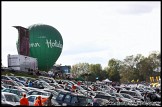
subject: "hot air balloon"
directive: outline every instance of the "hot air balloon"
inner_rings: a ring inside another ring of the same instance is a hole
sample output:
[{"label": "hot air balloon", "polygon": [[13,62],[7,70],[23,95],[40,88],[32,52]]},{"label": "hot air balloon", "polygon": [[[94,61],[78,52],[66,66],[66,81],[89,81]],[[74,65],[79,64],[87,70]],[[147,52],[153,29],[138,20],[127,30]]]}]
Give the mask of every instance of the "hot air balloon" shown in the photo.
[{"label": "hot air balloon", "polygon": [[[41,24],[36,24],[32,25],[27,28],[29,32],[29,53],[28,53],[30,57],[32,57],[37,58],[38,62],[38,69],[41,70],[46,71],[50,69],[55,63],[59,57],[62,51],[63,47],[63,40],[61,35],[58,30],[53,27],[49,25]],[[19,53],[20,55],[20,50],[19,48],[20,44],[18,40],[17,47]],[[20,39],[20,36],[19,37]]]}]

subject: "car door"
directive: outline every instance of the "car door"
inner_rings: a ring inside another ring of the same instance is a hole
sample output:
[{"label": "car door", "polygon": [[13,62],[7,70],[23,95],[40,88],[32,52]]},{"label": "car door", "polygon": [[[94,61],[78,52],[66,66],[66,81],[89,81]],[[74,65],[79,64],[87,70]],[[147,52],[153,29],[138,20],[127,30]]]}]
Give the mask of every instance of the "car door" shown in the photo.
[{"label": "car door", "polygon": [[34,105],[34,102],[36,98],[36,96],[30,96],[28,97],[29,105],[32,106]]},{"label": "car door", "polygon": [[65,94],[61,93],[60,92],[56,98],[56,101],[61,105],[64,103],[63,100],[65,96]]},{"label": "car door", "polygon": [[64,99],[64,104],[65,102],[67,106],[71,106],[71,95],[70,94],[66,94],[66,95]]}]

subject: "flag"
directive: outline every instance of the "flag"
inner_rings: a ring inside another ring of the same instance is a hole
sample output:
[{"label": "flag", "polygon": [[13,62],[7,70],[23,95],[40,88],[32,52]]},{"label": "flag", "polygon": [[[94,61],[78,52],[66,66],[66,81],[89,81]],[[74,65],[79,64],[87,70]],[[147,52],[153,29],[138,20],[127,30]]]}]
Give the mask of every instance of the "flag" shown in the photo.
[{"label": "flag", "polygon": [[159,79],[158,76],[156,76],[156,80],[158,83]]},{"label": "flag", "polygon": [[150,82],[152,82],[152,77],[150,77]]},{"label": "flag", "polygon": [[152,82],[154,82],[154,77],[152,77]]},{"label": "flag", "polygon": [[134,78],[133,80],[130,82],[134,82]]}]

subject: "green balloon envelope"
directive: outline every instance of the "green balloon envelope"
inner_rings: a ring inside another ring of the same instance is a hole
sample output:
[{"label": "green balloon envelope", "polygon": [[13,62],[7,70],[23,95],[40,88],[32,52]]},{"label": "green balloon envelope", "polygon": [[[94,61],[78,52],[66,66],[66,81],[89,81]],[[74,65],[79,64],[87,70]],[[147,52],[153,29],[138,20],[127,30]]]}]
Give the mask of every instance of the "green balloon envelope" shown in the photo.
[{"label": "green balloon envelope", "polygon": [[44,70],[46,71],[50,69],[55,63],[59,57],[62,51],[63,47],[63,40],[61,35],[58,30],[51,26],[42,24],[37,24],[33,25],[28,28],[29,30],[29,39],[30,43],[29,46],[30,50],[29,55],[31,57],[37,58],[38,62],[38,69],[40,70]]}]

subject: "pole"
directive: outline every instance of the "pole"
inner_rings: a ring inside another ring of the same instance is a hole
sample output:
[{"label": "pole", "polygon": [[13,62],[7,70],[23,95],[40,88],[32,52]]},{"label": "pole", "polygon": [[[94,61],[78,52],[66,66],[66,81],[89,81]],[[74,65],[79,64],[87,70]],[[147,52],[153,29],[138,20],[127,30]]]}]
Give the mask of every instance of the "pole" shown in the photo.
[{"label": "pole", "polygon": [[87,98],[88,96],[88,74],[87,76]]}]

